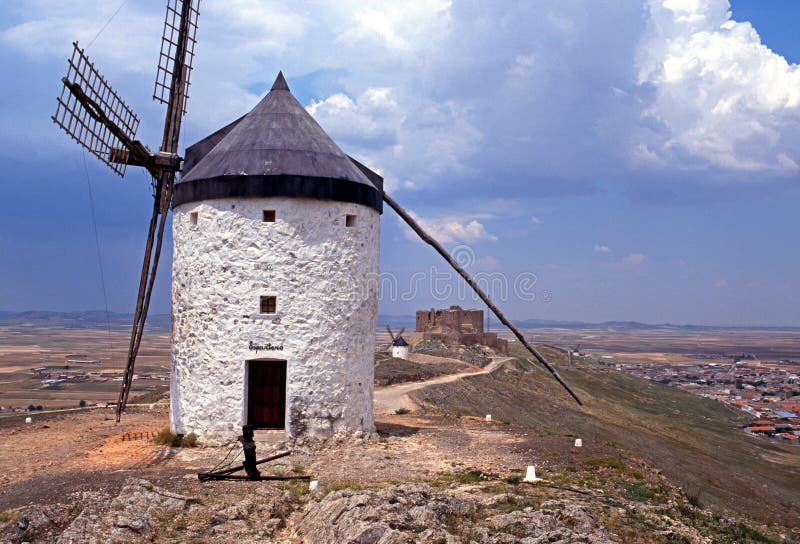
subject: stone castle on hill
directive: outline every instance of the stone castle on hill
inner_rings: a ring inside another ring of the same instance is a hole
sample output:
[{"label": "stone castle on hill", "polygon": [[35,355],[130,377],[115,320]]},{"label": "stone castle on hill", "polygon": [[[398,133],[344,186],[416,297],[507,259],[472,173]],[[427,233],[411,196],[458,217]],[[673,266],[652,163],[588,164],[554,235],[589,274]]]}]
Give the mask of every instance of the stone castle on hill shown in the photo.
[{"label": "stone castle on hill", "polygon": [[416,311],[416,332],[421,333],[423,341],[439,341],[449,345],[483,345],[489,347],[502,354],[507,353],[508,345],[507,340],[498,338],[497,333],[484,332],[484,315],[482,309],[463,309],[459,306],[452,306],[448,309],[438,309]]}]

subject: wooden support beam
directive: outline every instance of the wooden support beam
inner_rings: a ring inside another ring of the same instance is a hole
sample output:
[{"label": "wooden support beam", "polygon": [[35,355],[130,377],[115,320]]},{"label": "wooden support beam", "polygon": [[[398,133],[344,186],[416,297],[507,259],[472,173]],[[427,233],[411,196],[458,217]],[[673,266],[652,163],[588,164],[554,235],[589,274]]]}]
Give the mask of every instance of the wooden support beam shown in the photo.
[{"label": "wooden support beam", "polygon": [[132,382],[136,358],[139,350],[144,329],[151,296],[155,281],[161,250],[168,211],[174,185],[174,172],[162,172],[158,179],[152,216],[149,226],[144,259],[141,273],[139,291],[124,375],[119,394],[116,412],[116,421],[119,422],[127,404]]},{"label": "wooden support beam", "polygon": [[[109,162],[115,163],[126,164],[130,166],[146,167],[153,167],[162,170],[175,172],[180,171],[183,158],[175,154],[160,153],[153,153],[148,151],[148,161],[142,161],[138,156],[128,153],[126,149],[112,147],[109,158]],[[139,140],[134,140],[134,143],[140,144]]]},{"label": "wooden support beam", "polygon": [[[174,187],[175,171],[168,168],[147,168],[156,180],[153,212],[149,228],[144,260],[140,278],[140,284],[124,378],[120,390],[115,421],[119,422],[127,404],[137,355],[140,346],[158,266],[163,239],[164,228],[172,199]],[[190,23],[189,18],[192,1],[186,0],[182,4],[181,21],[178,35],[167,109],[161,147],[159,155],[176,156],[178,148],[185,98],[185,84],[188,73],[184,66]],[[146,161],[150,158],[137,154],[137,159]]]},{"label": "wooden support beam", "polygon": [[520,342],[536,359],[542,365],[546,368],[579,405],[583,405],[582,401],[564,380],[553,366],[545,359],[543,355],[528,342],[517,328],[513,325],[480,287],[469,275],[450,255],[440,244],[421,227],[415,219],[384,191],[383,196],[384,201],[407,223],[422,240],[434,248],[456,271],[467,283],[499,319],[515,336]]}]

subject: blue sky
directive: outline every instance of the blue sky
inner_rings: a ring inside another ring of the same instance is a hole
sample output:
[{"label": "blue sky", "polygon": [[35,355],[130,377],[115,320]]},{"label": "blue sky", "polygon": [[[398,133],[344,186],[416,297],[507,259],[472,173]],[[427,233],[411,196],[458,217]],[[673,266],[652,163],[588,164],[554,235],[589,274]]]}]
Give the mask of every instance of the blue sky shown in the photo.
[{"label": "blue sky", "polygon": [[[251,109],[282,68],[293,91],[344,150],[383,172],[392,194],[493,286],[493,294],[512,317],[593,321],[612,320],[719,324],[800,325],[799,230],[800,182],[800,42],[793,38],[800,4],[792,0],[694,0],[487,2],[376,2],[367,7],[356,1],[284,3],[251,0],[203,1],[197,56],[183,143],[187,145]],[[0,106],[0,158],[5,196],[0,202],[0,310],[78,310],[104,307],[82,152],[49,121],[73,39],[87,45],[121,3],[83,0],[60,6],[41,0],[22,3],[6,1],[0,19],[0,56],[7,84]],[[111,310],[132,311],[151,200],[146,177],[132,168],[123,181],[86,155]],[[161,1],[129,0],[87,50],[95,63],[143,119],[138,137],[155,147],[164,110],[150,99],[163,17]],[[453,279],[443,293],[432,292],[428,281],[448,269],[387,210],[383,217],[381,273],[405,295],[413,278],[425,277],[408,297],[383,293],[381,313],[408,314],[419,308],[456,303],[479,306]],[[152,307],[154,312],[169,312],[169,242]]]}]

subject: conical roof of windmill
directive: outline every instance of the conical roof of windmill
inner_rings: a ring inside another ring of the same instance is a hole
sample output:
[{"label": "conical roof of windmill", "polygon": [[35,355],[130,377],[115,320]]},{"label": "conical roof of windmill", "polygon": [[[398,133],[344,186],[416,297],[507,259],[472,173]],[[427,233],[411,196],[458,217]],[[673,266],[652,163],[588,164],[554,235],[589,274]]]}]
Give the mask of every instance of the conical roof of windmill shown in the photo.
[{"label": "conical roof of windmill", "polygon": [[392,343],[393,346],[399,347],[408,346],[408,344],[405,339],[401,336],[398,336]]},{"label": "conical roof of windmill", "polygon": [[279,73],[270,91],[249,113],[188,148],[181,178],[176,185],[173,205],[217,198],[282,196],[327,199],[358,203],[382,210],[382,178],[345,154],[291,93],[283,75]]}]

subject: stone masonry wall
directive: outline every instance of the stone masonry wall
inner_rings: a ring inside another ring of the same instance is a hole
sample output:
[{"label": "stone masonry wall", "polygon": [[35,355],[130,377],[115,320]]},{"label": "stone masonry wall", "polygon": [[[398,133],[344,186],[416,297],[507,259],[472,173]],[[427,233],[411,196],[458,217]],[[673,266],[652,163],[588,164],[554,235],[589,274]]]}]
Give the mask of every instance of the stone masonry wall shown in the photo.
[{"label": "stone masonry wall", "polygon": [[[350,203],[282,197],[278,198],[222,199],[176,206],[173,218],[174,249],[172,294],[173,322],[171,390],[171,424],[176,433],[194,432],[206,441],[223,441],[238,435],[246,417],[246,360],[268,357],[287,360],[287,405],[286,428],[289,435],[325,437],[341,429],[373,431],[373,387],[375,332],[377,313],[380,214],[371,208]],[[259,300],[262,295],[277,296],[277,314],[260,314]],[[282,346],[282,350],[253,352],[251,344]],[[276,222],[263,222],[263,210],[276,210]],[[345,214],[356,215],[356,226],[345,227]],[[192,213],[196,213],[197,224],[192,224]]]}]

